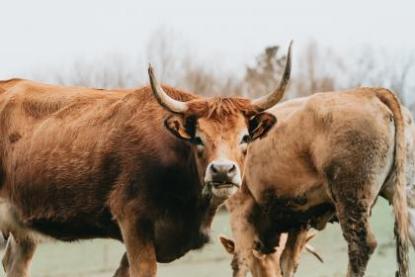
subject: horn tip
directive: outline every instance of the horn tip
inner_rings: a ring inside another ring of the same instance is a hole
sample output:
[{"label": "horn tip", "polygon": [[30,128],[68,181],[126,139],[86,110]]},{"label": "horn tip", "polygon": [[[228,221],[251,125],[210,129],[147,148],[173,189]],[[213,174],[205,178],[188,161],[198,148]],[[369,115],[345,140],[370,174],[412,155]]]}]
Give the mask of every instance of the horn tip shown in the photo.
[{"label": "horn tip", "polygon": [[151,63],[148,63],[148,72],[149,74],[153,74],[153,68]]},{"label": "horn tip", "polygon": [[294,43],[294,41],[292,38],[289,43],[288,52],[288,56],[290,56],[291,55],[292,47]]}]

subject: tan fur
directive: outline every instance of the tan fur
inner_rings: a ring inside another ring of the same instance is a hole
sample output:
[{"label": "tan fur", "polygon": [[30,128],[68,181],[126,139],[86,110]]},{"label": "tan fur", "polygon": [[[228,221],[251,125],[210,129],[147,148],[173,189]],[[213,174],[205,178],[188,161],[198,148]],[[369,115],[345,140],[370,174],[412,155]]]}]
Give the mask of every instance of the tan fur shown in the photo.
[{"label": "tan fur", "polygon": [[303,249],[306,248],[309,241],[314,235],[310,235],[307,231],[302,232],[300,236],[296,234],[291,236],[285,233],[280,236],[275,253],[265,255],[257,254],[253,249],[256,237],[255,232],[250,224],[247,220],[250,210],[254,202],[248,191],[244,187],[226,201],[226,206],[230,214],[230,223],[232,232],[234,239],[230,239],[223,236],[220,237],[221,242],[227,252],[232,255],[233,277],[244,277],[249,272],[255,277],[282,277],[283,268],[287,271],[295,271],[298,266]]},{"label": "tan fur", "polygon": [[[271,130],[266,137],[250,145],[246,165],[245,182],[254,200],[252,205],[257,211],[255,217],[248,215],[254,222],[250,222],[254,233],[259,237],[259,248],[268,251],[274,243],[271,235],[264,236],[276,232],[282,232],[296,220],[305,215],[310,216],[307,223],[320,229],[336,214],[341,224],[345,238],[349,245],[349,267],[348,276],[363,276],[369,257],[376,247],[376,241],[368,220],[369,215],[378,195],[383,195],[393,202],[397,221],[398,257],[400,276],[407,276],[406,250],[407,236],[407,214],[405,195],[405,173],[411,170],[405,164],[405,142],[403,122],[399,103],[390,91],[378,88],[360,88],[348,91],[331,93],[319,93],[309,97],[291,100],[276,106],[271,112],[279,119],[276,127]],[[328,209],[312,215],[311,210],[322,205]],[[390,172],[397,176],[391,187],[387,180]],[[387,191],[392,191],[392,199],[387,196]],[[363,235],[358,231],[363,229],[367,232]]]}]

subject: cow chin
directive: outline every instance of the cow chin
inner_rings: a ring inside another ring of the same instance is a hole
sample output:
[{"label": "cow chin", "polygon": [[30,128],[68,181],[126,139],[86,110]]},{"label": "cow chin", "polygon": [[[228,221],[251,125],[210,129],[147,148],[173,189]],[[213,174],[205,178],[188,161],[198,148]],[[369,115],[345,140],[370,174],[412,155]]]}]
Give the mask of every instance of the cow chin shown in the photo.
[{"label": "cow chin", "polygon": [[216,197],[225,200],[234,194],[238,190],[238,186],[234,184],[233,184],[229,186],[223,186],[215,187],[217,186],[212,186],[212,195]]},{"label": "cow chin", "polygon": [[241,183],[242,182],[236,182],[222,183],[220,184],[212,182],[205,182],[205,185],[202,191],[202,195],[209,197],[213,197],[216,201],[214,202],[218,203],[222,203],[225,201],[235,193],[237,192],[240,187]]}]

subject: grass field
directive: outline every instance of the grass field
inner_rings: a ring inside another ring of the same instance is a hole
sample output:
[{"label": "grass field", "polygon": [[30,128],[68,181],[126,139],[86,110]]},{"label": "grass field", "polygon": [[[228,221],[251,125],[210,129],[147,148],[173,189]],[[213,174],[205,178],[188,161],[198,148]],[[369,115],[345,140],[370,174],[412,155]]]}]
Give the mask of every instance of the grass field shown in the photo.
[{"label": "grass field", "polygon": [[[123,252],[123,244],[108,240],[95,240],[71,244],[57,243],[46,243],[40,246],[33,261],[32,276],[37,277],[96,277],[111,276],[118,264]],[[202,250],[191,252],[184,257],[170,264],[160,264],[158,276],[166,277],[179,276],[184,277],[231,276],[230,264],[230,257],[222,248],[217,239],[218,235],[222,233],[229,235],[228,218],[226,213],[217,216],[215,220],[211,243]],[[325,261],[323,265],[308,253],[304,253],[297,276],[302,277],[323,277],[344,276],[347,263],[346,245],[341,235],[339,225],[335,224],[329,226],[312,241],[313,246],[320,252]],[[392,228],[393,224],[391,209],[384,200],[379,200],[375,208],[371,221],[373,225],[378,243],[378,247],[370,262],[367,276],[386,277],[394,276],[394,272],[396,268],[395,259],[395,252]],[[411,252],[411,260],[414,261],[414,256]],[[414,268],[415,264],[411,263],[411,268]],[[5,275],[2,271],[0,275]]]}]

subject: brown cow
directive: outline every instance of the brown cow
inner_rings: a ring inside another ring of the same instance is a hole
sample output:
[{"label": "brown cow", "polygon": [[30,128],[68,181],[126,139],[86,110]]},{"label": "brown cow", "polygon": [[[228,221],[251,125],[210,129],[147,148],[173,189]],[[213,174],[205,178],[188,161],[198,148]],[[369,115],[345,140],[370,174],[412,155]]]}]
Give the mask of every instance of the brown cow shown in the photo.
[{"label": "brown cow", "polygon": [[249,192],[240,190],[226,201],[226,206],[230,214],[231,229],[235,240],[220,235],[220,240],[226,251],[233,256],[231,264],[234,277],[245,277],[249,271],[253,277],[282,277],[282,271],[280,263],[282,255],[289,260],[283,261],[283,264],[294,269],[298,266],[301,254],[304,248],[312,254],[321,262],[323,261],[319,254],[307,243],[314,237],[314,233],[303,232],[301,238],[297,237],[295,241],[296,245],[290,245],[293,241],[287,241],[287,233],[281,234],[278,239],[278,244],[274,253],[266,254],[261,254],[252,248],[255,240],[255,231],[247,220],[250,212],[255,203],[252,197],[249,196]]},{"label": "brown cow", "polygon": [[[376,247],[376,241],[368,220],[378,195],[385,197],[393,206],[395,218],[395,233],[397,241],[398,276],[408,277],[408,224],[407,201],[405,191],[407,185],[413,185],[413,148],[405,149],[413,144],[404,137],[410,137],[412,121],[406,110],[403,116],[399,102],[392,92],[381,88],[360,88],[336,93],[319,93],[309,97],[288,101],[277,106],[271,111],[279,120],[279,124],[260,142],[249,145],[244,183],[241,191],[253,199],[248,212],[242,216],[250,227],[245,229],[248,237],[254,232],[257,239],[254,247],[259,251],[266,254],[272,253],[278,241],[279,234],[287,232],[294,248],[310,226],[321,230],[328,221],[338,219],[348,245],[349,263],[347,276],[352,277],[363,276],[370,256]],[[283,256],[281,268],[285,276],[292,276],[296,268],[285,264],[292,259]]]},{"label": "brown cow", "polygon": [[264,136],[277,120],[274,116],[264,112],[282,99],[290,74],[290,49],[282,81],[276,90],[256,100],[237,98],[203,98],[168,87],[161,87],[149,67],[150,86],[135,90],[103,90],[47,85],[25,80],[13,80],[0,82],[0,179],[0,230],[11,234],[3,261],[8,276],[28,276],[28,268],[39,238],[48,237],[64,241],[97,238],[110,238],[123,241],[127,249],[116,275],[121,276],[155,276],[157,262],[169,262],[182,256],[191,249],[199,248],[207,242],[210,224],[218,206],[241,185],[241,173],[248,142]]}]

